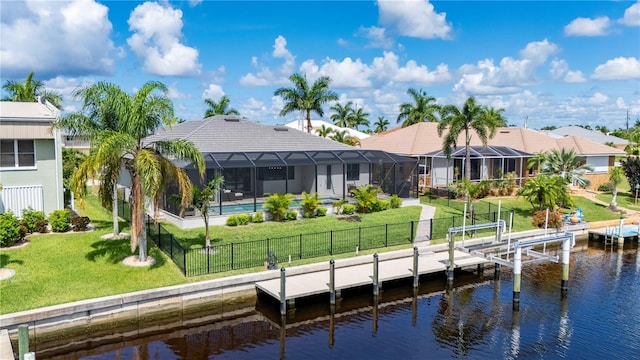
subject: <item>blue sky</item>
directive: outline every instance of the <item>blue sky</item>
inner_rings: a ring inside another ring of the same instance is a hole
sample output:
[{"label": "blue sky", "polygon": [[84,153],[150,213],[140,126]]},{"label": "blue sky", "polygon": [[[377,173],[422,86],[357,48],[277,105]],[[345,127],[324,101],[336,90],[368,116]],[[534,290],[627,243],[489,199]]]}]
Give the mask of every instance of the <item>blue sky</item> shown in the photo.
[{"label": "blue sky", "polygon": [[[640,116],[640,1],[384,1],[170,1],[148,2],[79,0],[75,1],[3,1],[0,5],[0,81],[24,79],[31,70],[50,89],[63,93],[65,111],[75,111],[79,105],[70,95],[79,85],[105,80],[132,91],[151,79],[168,85],[177,116],[186,120],[201,119],[206,109],[204,97],[218,101],[223,94],[231,98],[231,106],[249,119],[269,124],[283,123],[300,118],[301,114],[279,117],[283,102],[273,94],[277,88],[292,86],[287,77],[294,73],[305,74],[311,82],[324,74],[332,79],[331,88],[339,94],[341,104],[349,100],[366,111],[372,124],[382,115],[395,126],[400,103],[409,101],[408,88],[422,89],[442,104],[461,104],[472,95],[482,104],[505,109],[504,115],[511,124],[538,128],[549,125],[604,125],[610,129],[625,128],[627,112],[632,125]],[[325,121],[331,116],[330,104],[325,107]]]}]

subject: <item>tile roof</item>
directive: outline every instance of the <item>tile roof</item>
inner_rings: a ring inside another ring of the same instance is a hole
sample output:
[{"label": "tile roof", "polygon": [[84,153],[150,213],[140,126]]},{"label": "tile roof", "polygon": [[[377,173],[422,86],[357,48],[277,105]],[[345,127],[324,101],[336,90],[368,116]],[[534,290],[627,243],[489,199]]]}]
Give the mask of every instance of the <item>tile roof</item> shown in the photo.
[{"label": "tile roof", "polygon": [[159,130],[153,135],[146,138],[145,143],[166,139],[186,139],[192,141],[199,150],[204,153],[211,152],[240,152],[326,150],[353,150],[357,148],[311,134],[299,131],[280,125],[264,125],[236,116],[218,115],[201,120],[192,120]]},{"label": "tile roof", "polygon": [[624,145],[628,144],[628,140],[624,139],[614,136],[605,134],[599,131],[586,129],[578,126],[566,126],[550,131],[550,133],[555,134],[562,136],[577,136],[597,142],[602,144],[611,143],[618,145]]},{"label": "tile roof", "polygon": [[[578,155],[625,155],[624,151],[586,139],[574,136],[559,138],[548,136],[538,131],[526,128],[512,127],[503,127],[497,129],[494,137],[488,141],[487,145],[506,146],[528,153],[539,153],[561,148],[574,149]],[[406,155],[420,155],[441,150],[443,141],[437,132],[437,123],[429,122],[423,122],[404,128],[398,128],[388,132],[375,135],[360,141],[360,148],[381,150]],[[472,133],[470,145],[475,146],[482,146],[481,142],[476,134]],[[464,133],[458,139],[458,146],[464,146]]]}]

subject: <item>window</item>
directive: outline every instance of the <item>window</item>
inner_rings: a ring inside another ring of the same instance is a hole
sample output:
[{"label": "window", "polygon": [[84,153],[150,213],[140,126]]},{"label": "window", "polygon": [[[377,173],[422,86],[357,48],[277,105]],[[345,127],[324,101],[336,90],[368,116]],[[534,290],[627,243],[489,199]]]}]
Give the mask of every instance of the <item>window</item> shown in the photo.
[{"label": "window", "polygon": [[326,187],[329,191],[332,187],[332,179],[331,181],[332,172],[331,165],[327,165],[326,172]]},{"label": "window", "polygon": [[347,179],[349,181],[355,181],[360,179],[360,164],[348,164],[346,165]]},{"label": "window", "polygon": [[35,148],[33,140],[0,140],[0,167],[5,168],[30,167],[35,167]]},{"label": "window", "polygon": [[258,175],[257,173],[258,180],[263,180],[267,181],[272,180],[283,180],[287,179],[291,180],[294,179],[294,167],[278,166],[270,166],[268,167],[262,167],[258,168]]}]

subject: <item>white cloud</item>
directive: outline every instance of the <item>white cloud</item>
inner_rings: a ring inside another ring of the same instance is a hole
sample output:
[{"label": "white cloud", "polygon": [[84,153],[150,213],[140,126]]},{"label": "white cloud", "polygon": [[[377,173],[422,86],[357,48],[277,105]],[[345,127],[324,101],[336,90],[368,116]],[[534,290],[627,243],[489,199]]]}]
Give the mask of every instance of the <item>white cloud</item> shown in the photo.
[{"label": "white cloud", "polygon": [[128,21],[129,29],[135,33],[126,40],[129,45],[143,63],[143,70],[152,74],[164,76],[191,76],[200,74],[202,65],[198,63],[198,50],[181,44],[183,22],[182,21],[182,10],[162,6],[157,3],[146,2],[133,9]]},{"label": "white cloud", "polygon": [[[535,70],[541,65],[547,61],[548,57],[560,51],[557,46],[546,39],[542,41],[528,43],[525,48],[520,51],[520,55],[521,59],[515,59],[511,57],[504,57],[497,66],[492,59],[487,59],[479,61],[476,65],[466,64],[460,67],[459,72],[462,78],[454,86],[454,91],[475,94],[482,94],[486,95],[495,94],[507,94],[519,91],[519,87],[535,84]],[[556,64],[556,72],[563,70],[561,64]]]},{"label": "white cloud", "polygon": [[580,17],[573,20],[567,25],[564,28],[564,32],[566,36],[602,36],[607,34],[607,30],[611,23],[608,17],[604,16],[593,19]]},{"label": "white cloud", "polygon": [[259,70],[255,73],[248,73],[240,78],[240,84],[246,86],[257,86],[280,85],[288,83],[288,79],[295,70],[295,58],[286,47],[287,43],[286,38],[280,35],[275,40],[273,46],[272,57],[278,59],[284,59],[284,62],[273,72],[268,66],[260,64],[257,57],[253,56],[251,60],[252,66]]},{"label": "white cloud", "polygon": [[194,7],[200,4],[204,0],[189,0],[189,5],[192,7]]},{"label": "white cloud", "polygon": [[628,26],[640,26],[640,0],[625,10],[624,17],[618,21],[621,23]]},{"label": "white cloud", "polygon": [[368,87],[372,85],[369,79],[372,73],[371,69],[359,59],[353,60],[348,57],[340,61],[334,59],[326,58],[318,68],[313,61],[305,62],[301,67],[307,75],[310,81],[321,76],[329,76],[332,80],[331,86],[339,88],[349,88]]},{"label": "white cloud", "polygon": [[640,79],[640,61],[637,59],[632,57],[628,58],[623,57],[619,57],[614,59],[609,60],[604,64],[598,65],[594,71],[594,73],[591,77],[597,80],[617,80],[636,79]]},{"label": "white cloud", "polygon": [[339,46],[343,46],[344,47],[348,45],[349,43],[348,41],[342,38],[338,38],[337,43]]},{"label": "white cloud", "polygon": [[568,71],[565,77],[565,82],[570,83],[583,83],[587,81],[586,77],[584,75],[581,71]]},{"label": "white cloud", "polygon": [[0,28],[2,43],[0,50],[0,71],[3,76],[23,76],[32,71],[41,76],[64,74],[73,76],[90,74],[109,75],[114,72],[114,60],[118,52],[111,39],[112,25],[108,18],[108,8],[93,1],[50,2],[32,1],[23,2],[7,1],[2,3],[2,21]]},{"label": "white cloud", "polygon": [[550,65],[550,73],[553,79],[562,79],[568,83],[581,83],[586,81],[585,77],[581,71],[571,71],[567,62],[563,59],[554,59]]},{"label": "white cloud", "polygon": [[446,64],[439,64],[435,70],[430,71],[426,65],[418,65],[415,60],[408,60],[404,67],[400,66],[399,62],[399,58],[394,52],[384,52],[382,57],[376,57],[372,62],[371,67],[375,76],[379,79],[384,80],[406,83],[414,82],[421,85],[431,85],[450,81],[451,77]]},{"label": "white cloud", "polygon": [[220,85],[214,84],[209,84],[208,88],[204,91],[202,95],[202,99],[211,99],[215,101],[218,101],[221,97],[225,95],[225,93]]},{"label": "white cloud", "polygon": [[361,34],[370,41],[367,47],[379,48],[383,48],[385,49],[393,47],[394,43],[393,39],[387,36],[385,28],[381,27],[372,26],[370,27],[360,27],[358,33]]},{"label": "white cloud", "polygon": [[599,92],[594,93],[589,99],[588,97],[587,103],[591,105],[602,105],[607,103],[609,99],[608,96],[605,95]]},{"label": "white cloud", "polygon": [[439,38],[447,40],[450,36],[451,26],[446,20],[446,13],[437,13],[431,3],[426,0],[404,0],[400,1],[378,0],[379,14],[379,22],[386,27],[392,29],[400,35],[425,39]]},{"label": "white cloud", "polygon": [[175,82],[168,86],[167,85],[168,91],[167,96],[171,99],[183,99],[190,98],[190,94],[180,92],[177,87],[177,85]]}]

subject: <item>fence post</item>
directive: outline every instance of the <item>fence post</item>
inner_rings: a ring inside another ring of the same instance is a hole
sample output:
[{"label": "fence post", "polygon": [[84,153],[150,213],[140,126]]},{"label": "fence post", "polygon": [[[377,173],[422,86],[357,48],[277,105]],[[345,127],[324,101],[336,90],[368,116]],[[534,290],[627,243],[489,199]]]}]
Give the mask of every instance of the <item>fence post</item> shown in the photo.
[{"label": "fence post", "polygon": [[362,238],[361,232],[362,228],[360,225],[358,228],[359,232],[358,230],[358,249],[361,249],[361,236]]},{"label": "fence post", "polygon": [[231,268],[233,271],[234,267],[234,244],[232,241],[231,246]]},{"label": "fence post", "polygon": [[158,242],[160,242],[161,236],[161,225],[162,224],[158,223]]},{"label": "fence post", "polygon": [[409,238],[410,242],[413,242],[414,234],[414,221],[411,221],[411,230]]},{"label": "fence post", "polygon": [[170,255],[173,260],[173,236],[171,237],[170,246]]},{"label": "fence post", "polygon": [[302,234],[300,234],[299,239],[299,259],[302,259],[302,238],[303,238]]},{"label": "fence post", "polygon": [[[211,250],[210,248],[206,248],[207,262],[207,274],[211,273],[210,272],[210,266]],[[186,264],[185,267],[186,269]]]},{"label": "fence post", "polygon": [[[185,276],[187,276],[187,272],[186,257],[187,249],[184,249],[183,247],[183,264],[184,272]],[[173,235],[171,235],[172,240],[173,239]]]},{"label": "fence post", "polygon": [[387,247],[388,241],[388,224],[385,224],[385,247]]},{"label": "fence post", "polygon": [[333,230],[330,230],[330,255],[333,255]]},{"label": "fence post", "polygon": [[430,218],[429,220],[430,224],[429,231],[429,240],[433,239],[433,218]]},{"label": "fence post", "polygon": [[270,248],[270,239],[268,238],[266,239],[267,245],[267,253],[269,252]]}]

